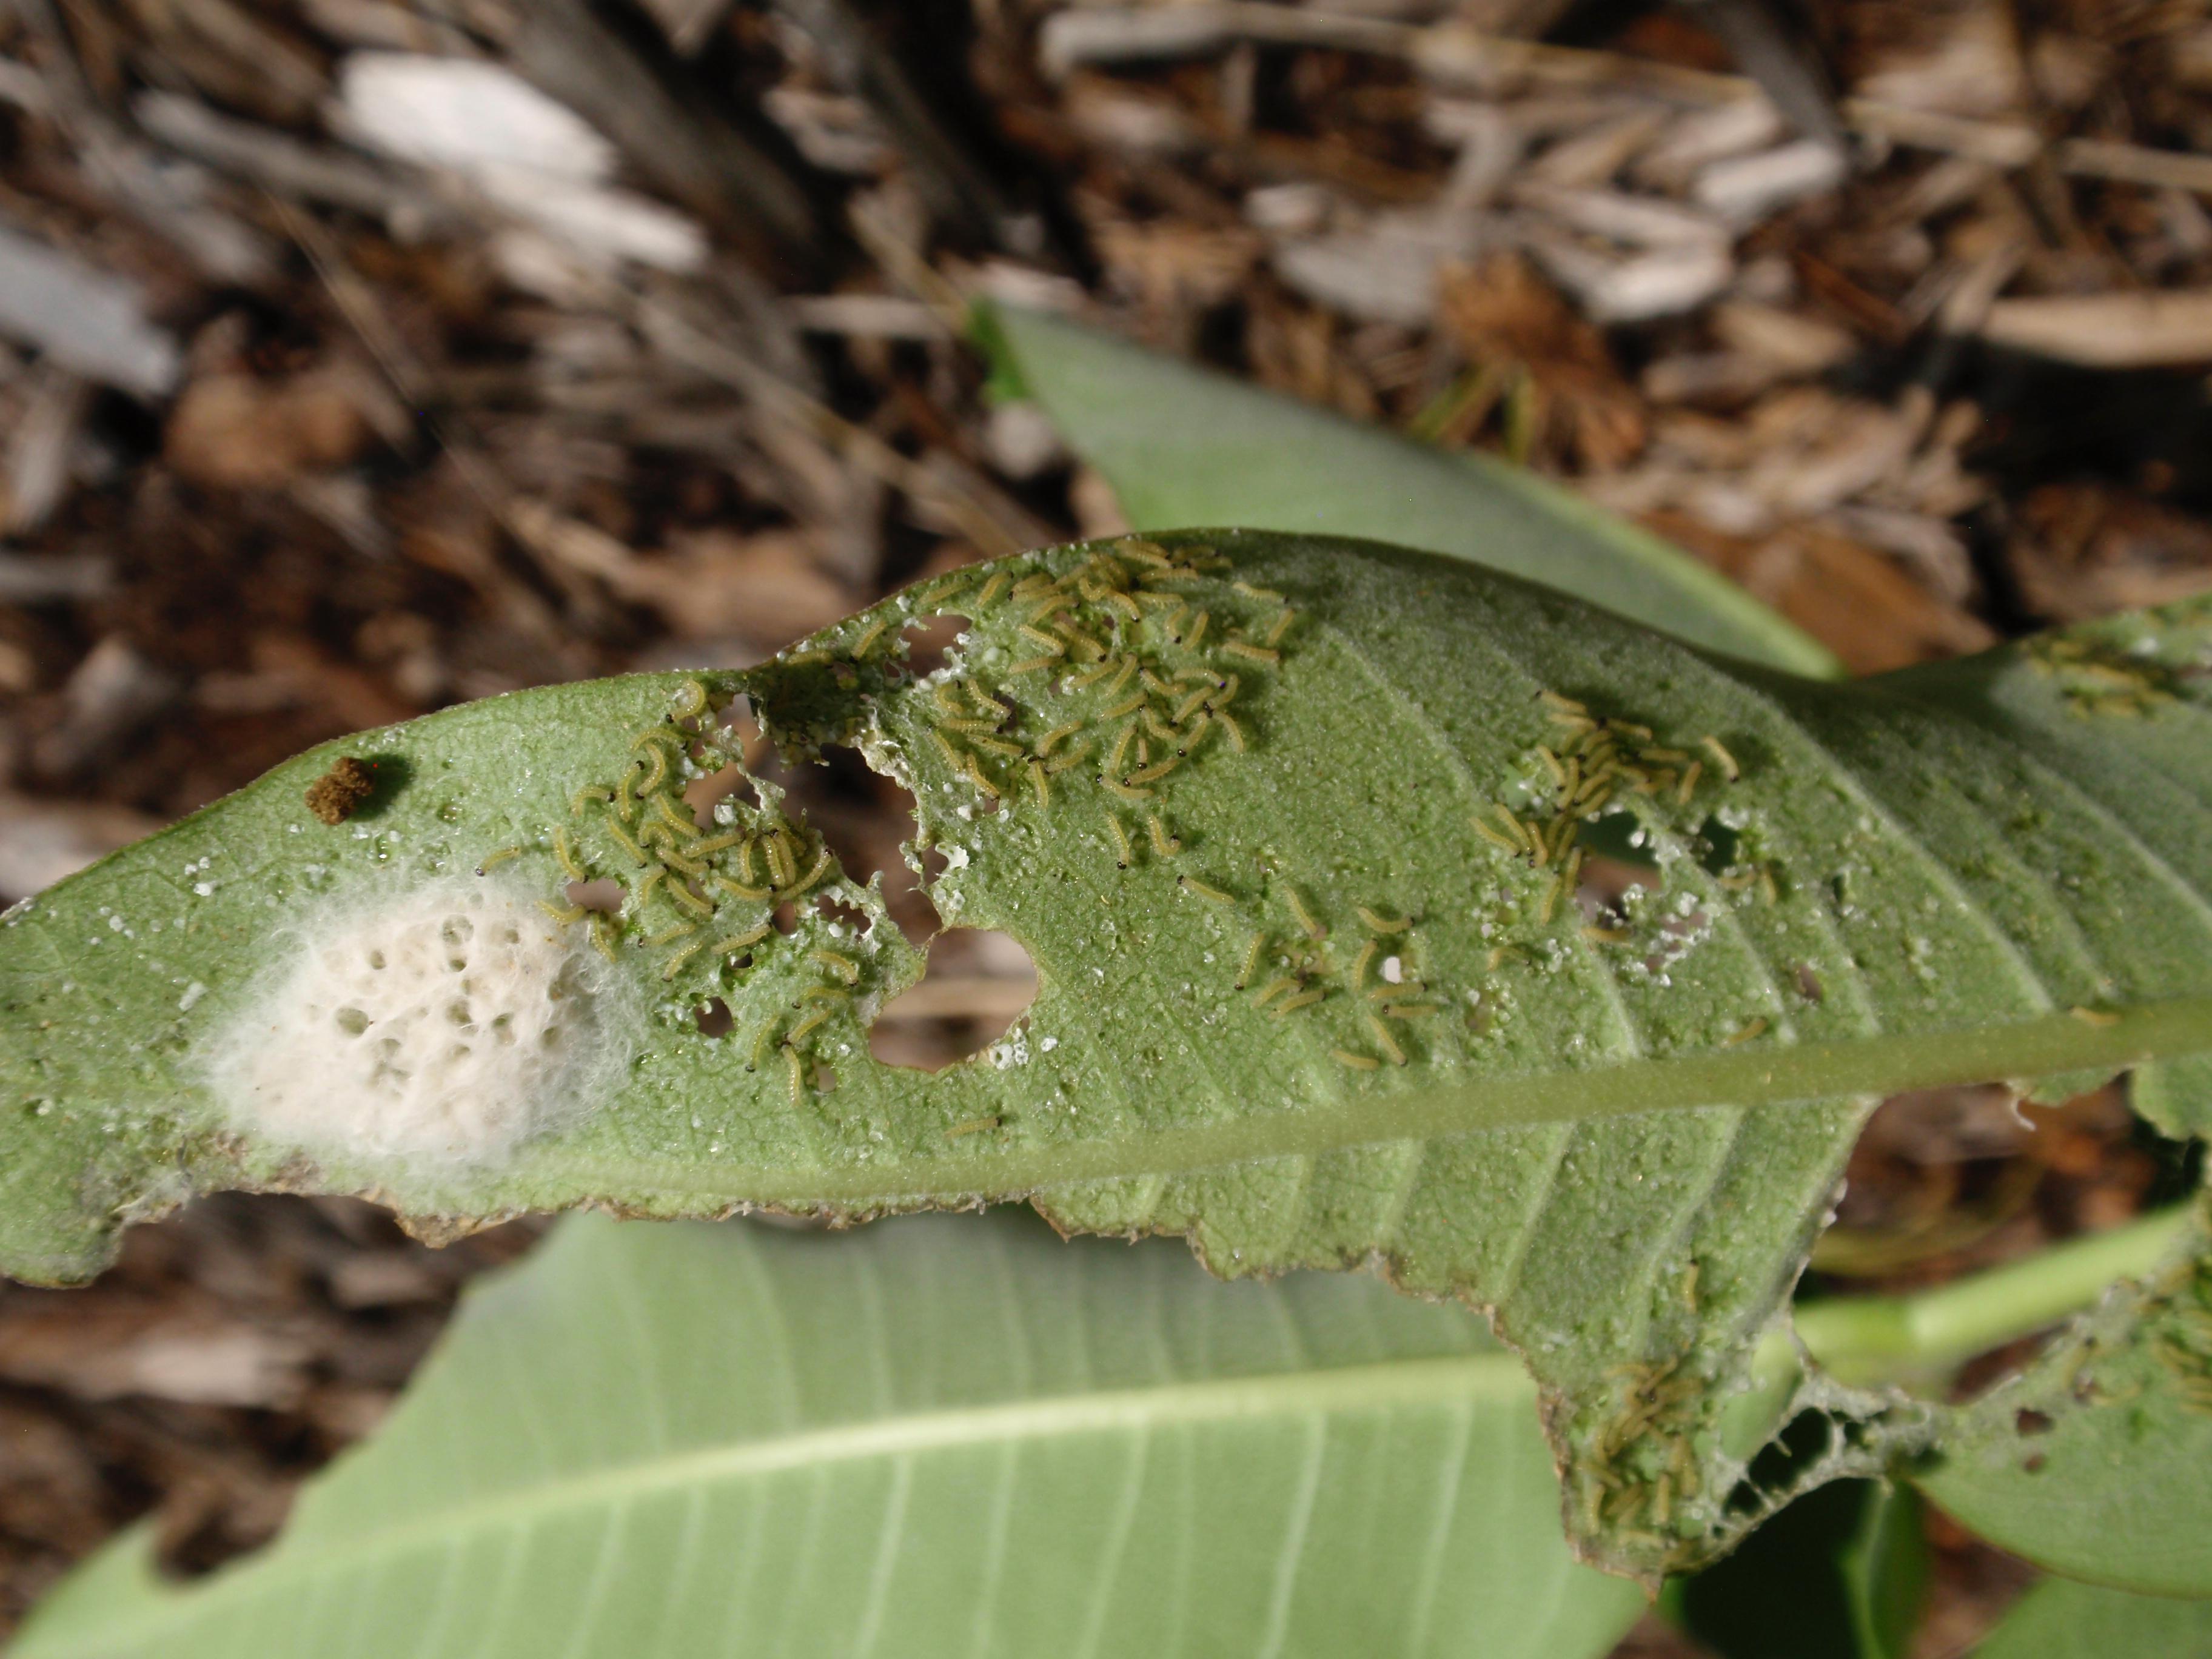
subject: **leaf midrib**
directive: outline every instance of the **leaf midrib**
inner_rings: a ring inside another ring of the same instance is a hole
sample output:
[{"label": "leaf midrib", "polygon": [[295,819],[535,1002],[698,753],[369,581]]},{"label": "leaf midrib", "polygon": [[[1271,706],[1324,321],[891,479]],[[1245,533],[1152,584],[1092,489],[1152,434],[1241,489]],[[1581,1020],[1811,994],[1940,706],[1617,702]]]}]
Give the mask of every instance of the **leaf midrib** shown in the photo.
[{"label": "leaf midrib", "polygon": [[978,1446],[1228,1421],[1292,1421],[1339,1412],[1534,1401],[1535,1386],[1516,1356],[1502,1350],[1487,1351],[1248,1376],[1180,1380],[1145,1386],[926,1412],[677,1450],[611,1467],[568,1472],[324,1546],[289,1550],[282,1538],[266,1557],[251,1557],[136,1617],[102,1625],[83,1639],[40,1647],[40,1653],[113,1652],[120,1636],[208,1617],[230,1601],[250,1601],[318,1574],[421,1548],[459,1547],[454,1539],[565,1511],[627,1503],[662,1492],[753,1479],[793,1470]]},{"label": "leaf midrib", "polygon": [[983,1196],[1012,1197],[1066,1183],[1205,1170],[1402,1140],[1423,1140],[1531,1124],[1587,1121],[1645,1111],[1780,1106],[1955,1085],[2016,1082],[2103,1066],[2113,1070],[2212,1050],[2212,994],[2139,1003],[2109,1013],[2110,1024],[2093,1024],[2066,1012],[2000,1024],[1737,1049],[1577,1070],[1469,1080],[1381,1095],[1333,1095],[1312,1108],[976,1157],[946,1156],[911,1162],[902,1173],[877,1165],[800,1169],[599,1159],[549,1148],[532,1173],[599,1189],[610,1186],[659,1195],[781,1205],[934,1202]]}]

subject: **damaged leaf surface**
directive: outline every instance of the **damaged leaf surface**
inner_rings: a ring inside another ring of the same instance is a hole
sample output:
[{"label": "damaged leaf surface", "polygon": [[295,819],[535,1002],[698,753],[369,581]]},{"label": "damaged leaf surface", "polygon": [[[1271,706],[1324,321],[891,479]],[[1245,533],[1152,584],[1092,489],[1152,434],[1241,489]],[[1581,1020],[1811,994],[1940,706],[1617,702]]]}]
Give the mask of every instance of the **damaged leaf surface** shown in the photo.
[{"label": "damaged leaf surface", "polygon": [[[1053,549],[924,584],[744,674],[629,678],[499,698],[328,747],[18,909],[0,933],[8,1110],[0,1138],[0,1263],[21,1277],[79,1279],[98,1269],[121,1221],[199,1190],[240,1186],[369,1193],[434,1233],[518,1211],[590,1203],[669,1218],[763,1205],[846,1215],[1027,1197],[1070,1230],[1184,1232],[1226,1274],[1379,1261],[1402,1286],[1487,1305],[1534,1370],[1566,1472],[1569,1529],[1606,1562],[1649,1576],[1704,1558],[1806,1484],[1936,1443],[1943,1413],[1805,1382],[1789,1468],[1762,1474],[1720,1419],[1796,1276],[1865,1110],[1885,1092],[2002,1077],[2058,1090],[2140,1064],[2168,1128],[2186,1132],[2212,1036],[2212,773],[2204,683],[2212,606],[2170,606],[1937,669],[1835,686],[1719,661],[1562,597],[1438,557],[1328,538],[1225,532]],[[1030,1015],[983,1055],[933,1076],[876,1062],[865,1033],[881,1003],[920,977],[919,955],[764,783],[696,817],[700,778],[733,775],[718,721],[741,695],[793,757],[848,743],[915,793],[931,895],[947,923],[1010,933],[1036,961],[1041,989]],[[504,1064],[526,1026],[574,1058],[550,1083],[440,1093],[440,1066]],[[373,958],[427,975],[415,1018],[313,1000]],[[378,793],[336,827],[307,814],[302,793],[343,753],[376,764]],[[919,680],[902,664],[904,624],[948,611],[974,620],[951,665]],[[310,1117],[256,1114],[320,1043],[334,1085]],[[727,1003],[729,1034],[705,1036],[694,1015],[710,997]],[[612,912],[575,908],[584,878],[619,896]],[[466,920],[454,940],[393,917]]]}]

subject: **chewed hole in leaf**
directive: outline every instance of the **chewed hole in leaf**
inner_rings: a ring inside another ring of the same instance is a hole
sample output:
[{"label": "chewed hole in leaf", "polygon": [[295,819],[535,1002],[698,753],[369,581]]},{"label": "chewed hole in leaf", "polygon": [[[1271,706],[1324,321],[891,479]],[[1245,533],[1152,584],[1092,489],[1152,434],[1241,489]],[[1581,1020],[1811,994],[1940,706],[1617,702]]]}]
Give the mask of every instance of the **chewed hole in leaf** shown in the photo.
[{"label": "chewed hole in leaf", "polygon": [[734,1027],[734,1017],[726,1001],[718,997],[710,1000],[696,1011],[696,1021],[700,1035],[712,1038],[727,1037]]},{"label": "chewed hole in leaf", "polygon": [[927,947],[927,969],[923,979],[886,1005],[869,1032],[870,1049],[878,1061],[933,1072],[981,1052],[1000,1039],[1028,1009],[1039,984],[1034,963],[1020,942],[1005,933],[956,927],[938,935]]},{"label": "chewed hole in leaf", "polygon": [[[2037,1148],[2056,1148],[2059,1138],[2074,1137],[2074,1153],[2100,1163],[2106,1138],[2091,1129],[2092,1110],[2068,1127],[2041,1137],[2020,1112],[2014,1091],[1999,1084],[1913,1091],[1891,1097],[1871,1115],[1855,1143],[1835,1220],[1815,1244],[1811,1264],[1821,1274],[1852,1280],[1884,1278],[1974,1246],[2000,1229],[2023,1219],[2036,1207],[2048,1166]],[[2047,1220],[2066,1227],[2066,1217],[2053,1215]]]},{"label": "chewed hole in leaf", "polygon": [[1643,824],[1632,813],[1615,810],[1583,824],[1576,833],[1576,842],[1585,850],[1584,880],[1591,879],[1590,865],[1602,863],[1616,873],[1611,878],[1625,885],[1661,886],[1662,880]]},{"label": "chewed hole in leaf", "polygon": [[1732,1505],[1754,1510],[1771,1508],[1794,1496],[1800,1481],[1826,1458],[1835,1444],[1835,1425],[1826,1412],[1810,1409],[1799,1412],[1754,1458],[1741,1483],[1731,1497]]},{"label": "chewed hole in leaf", "polygon": [[824,750],[823,765],[801,768],[791,784],[791,800],[804,805],[810,823],[834,854],[848,879],[864,888],[880,875],[886,908],[910,944],[921,950],[939,925],[939,919],[901,848],[901,834],[913,835],[917,810],[914,797],[894,780],[872,770],[855,750],[836,745]]},{"label": "chewed hole in leaf", "polygon": [[1737,864],[1741,845],[1741,836],[1716,817],[1709,816],[1701,825],[1697,834],[1698,860],[1701,866],[1710,873],[1717,876],[1727,872]]},{"label": "chewed hole in leaf", "polygon": [[620,883],[611,878],[601,878],[592,880],[570,882],[563,890],[568,903],[599,914],[614,915],[621,910],[625,890]]},{"label": "chewed hole in leaf", "polygon": [[919,617],[904,627],[902,636],[907,647],[907,663],[909,672],[916,678],[924,678],[939,672],[947,665],[963,633],[973,626],[970,617],[947,611]]}]

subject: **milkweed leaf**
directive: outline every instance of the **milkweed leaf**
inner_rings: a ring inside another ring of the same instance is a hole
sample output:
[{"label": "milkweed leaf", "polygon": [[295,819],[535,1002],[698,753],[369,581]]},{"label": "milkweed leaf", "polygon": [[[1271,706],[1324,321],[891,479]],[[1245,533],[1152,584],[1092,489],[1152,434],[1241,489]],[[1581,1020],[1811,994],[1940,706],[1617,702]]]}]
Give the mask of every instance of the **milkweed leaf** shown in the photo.
[{"label": "milkweed leaf", "polygon": [[16,1658],[319,1659],[343,1650],[482,1659],[792,1652],[984,1659],[988,1656],[1486,1655],[1486,1659],[1598,1659],[1643,1610],[1636,1588],[1574,1564],[1560,1534],[1555,1486],[1526,1374],[1467,1311],[1412,1302],[1364,1278],[1308,1275],[1275,1284],[1212,1285],[1169,1248],[1060,1243],[1032,1218],[911,1218],[845,1239],[738,1224],[647,1226],[574,1217],[525,1265],[472,1288],[453,1327],[378,1433],[308,1487],[273,1546],[188,1585],[156,1577],[142,1529],[61,1586],[9,1650]]},{"label": "milkweed leaf", "polygon": [[[1942,1439],[1941,1408],[1807,1380],[1768,1453],[1721,1433],[1721,1417],[1778,1321],[1865,1111],[1896,1090],[2002,1078],[2053,1093],[2151,1061],[2184,1076],[2212,1049],[2212,755],[2204,681],[2212,606],[2191,603],[2055,635],[1937,672],[1826,684],[1718,660],[1559,595],[1440,557],[1330,538],[1195,533],[1052,550],[929,581],[744,673],[635,678],[499,697],[326,747],[10,913],[0,930],[0,1263],[19,1276],[66,1280],[96,1271],[121,1224],[200,1190],[240,1187],[374,1194],[432,1237],[521,1211],[594,1204],[649,1217],[711,1216],[755,1205],[841,1216],[1028,1198],[1068,1230],[1182,1232],[1224,1274],[1379,1261],[1404,1288],[1487,1307],[1534,1370],[1567,1475],[1570,1532],[1601,1560],[1649,1577],[1705,1560],[1788,1498],[1838,1474],[1875,1474]],[[867,1024],[922,969],[919,954],[765,780],[686,821],[704,778],[738,779],[714,721],[742,696],[795,760],[848,744],[919,802],[915,853],[945,923],[1010,933],[1038,964],[1034,1007],[987,1053],[933,1077],[873,1060]],[[335,825],[304,811],[304,793],[347,754],[374,766],[378,790]],[[902,662],[905,627],[943,611],[972,619],[951,663],[919,679]],[[576,908],[581,878],[620,900],[605,914]],[[719,1037],[695,1017],[714,998],[732,1015]]]}]

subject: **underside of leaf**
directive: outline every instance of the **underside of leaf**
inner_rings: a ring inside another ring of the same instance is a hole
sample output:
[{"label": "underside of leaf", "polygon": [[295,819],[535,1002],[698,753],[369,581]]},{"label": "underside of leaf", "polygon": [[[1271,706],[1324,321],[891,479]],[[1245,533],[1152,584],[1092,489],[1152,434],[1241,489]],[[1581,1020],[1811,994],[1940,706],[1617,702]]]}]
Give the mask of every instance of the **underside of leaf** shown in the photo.
[{"label": "underside of leaf", "polygon": [[[773,1206],[842,1216],[1026,1198],[1071,1230],[1186,1232],[1219,1273],[1378,1263],[1401,1285],[1487,1307],[1543,1384],[1573,1533],[1601,1561],[1647,1577],[1705,1557],[1806,1484],[1932,1443],[1937,1414],[1809,1382],[1780,1452],[1729,1446],[1722,1416],[1788,1297],[1865,1110],[1896,1089],[2002,1078],[2045,1090],[2160,1060],[2177,1103],[2212,1040],[2212,763],[2203,679],[2212,609],[2169,608],[1936,670],[1838,687],[1723,662],[1546,592],[1439,558],[1342,540],[1219,532],[1055,549],[927,582],[746,673],[638,678],[501,697],[330,746],[9,915],[0,943],[9,1111],[0,1140],[0,1267],[46,1280],[96,1272],[124,1221],[217,1187],[348,1191],[380,1197],[432,1237],[521,1211],[587,1204],[659,1217]],[[921,971],[921,956],[770,783],[745,773],[724,722],[741,698],[793,761],[850,745],[919,803],[911,856],[945,924],[1008,933],[1038,965],[1035,1006],[986,1054],[933,1076],[872,1058],[869,1024]],[[334,824],[306,811],[304,795],[344,757],[366,763],[374,787]],[[941,613],[969,619],[951,661],[925,675],[908,665],[904,629]],[[709,1036],[696,1013],[718,1000],[731,1028]]]}]

